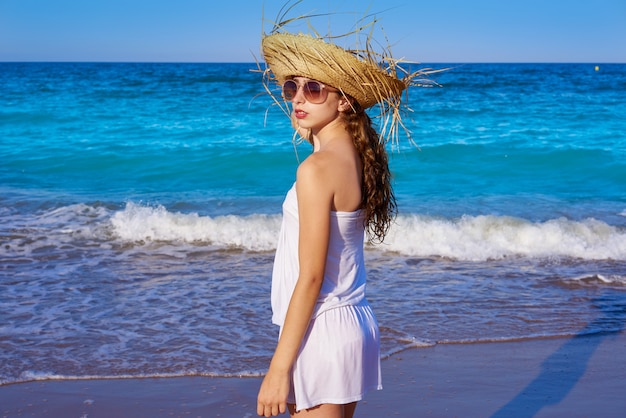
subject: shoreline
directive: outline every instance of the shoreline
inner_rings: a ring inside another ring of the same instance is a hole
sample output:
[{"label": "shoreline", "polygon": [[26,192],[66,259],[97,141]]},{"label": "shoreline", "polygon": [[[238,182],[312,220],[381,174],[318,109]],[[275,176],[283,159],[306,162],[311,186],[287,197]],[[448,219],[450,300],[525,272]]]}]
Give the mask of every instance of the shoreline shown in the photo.
[{"label": "shoreline", "polygon": [[[439,344],[431,347],[408,349],[382,361],[383,390],[369,393],[357,406],[356,418],[429,416],[434,417],[622,417],[626,411],[626,332],[566,338],[468,344]],[[0,386],[0,417],[36,416],[41,417],[252,417],[256,416],[256,394],[261,381],[259,377],[175,377],[171,378],[146,378],[38,381]]]}]

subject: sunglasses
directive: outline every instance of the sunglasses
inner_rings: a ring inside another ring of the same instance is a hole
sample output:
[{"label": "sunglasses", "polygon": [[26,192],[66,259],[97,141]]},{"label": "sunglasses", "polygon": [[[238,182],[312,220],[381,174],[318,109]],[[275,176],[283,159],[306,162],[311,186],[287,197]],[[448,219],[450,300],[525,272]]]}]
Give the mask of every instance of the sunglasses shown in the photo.
[{"label": "sunglasses", "polygon": [[305,81],[300,87],[294,80],[288,80],[283,83],[282,90],[282,95],[287,101],[291,101],[297,94],[299,88],[302,86],[304,97],[307,101],[313,104],[320,104],[326,101],[329,92],[333,92],[336,90],[331,90],[323,84],[314,80]]}]

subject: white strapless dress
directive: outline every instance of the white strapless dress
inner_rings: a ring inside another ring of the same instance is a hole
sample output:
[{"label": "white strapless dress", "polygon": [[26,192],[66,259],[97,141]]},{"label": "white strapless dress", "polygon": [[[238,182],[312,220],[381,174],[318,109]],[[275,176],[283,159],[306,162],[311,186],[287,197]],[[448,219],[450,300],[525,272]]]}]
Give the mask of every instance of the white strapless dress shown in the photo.
[{"label": "white strapless dress", "polygon": [[[366,275],[363,250],[364,240],[364,216],[361,210],[353,212],[331,212],[331,222],[330,237],[324,281],[307,331],[292,370],[292,387],[288,402],[296,405],[297,410],[306,409],[325,403],[344,404],[361,400],[367,391],[381,389],[380,356],[380,340],[378,326],[374,315],[365,297]],[[297,281],[299,272],[298,253],[298,211],[295,183],[287,194],[283,206],[283,219],[274,262],[271,299],[273,312],[272,321],[282,327],[293,290]]]}]

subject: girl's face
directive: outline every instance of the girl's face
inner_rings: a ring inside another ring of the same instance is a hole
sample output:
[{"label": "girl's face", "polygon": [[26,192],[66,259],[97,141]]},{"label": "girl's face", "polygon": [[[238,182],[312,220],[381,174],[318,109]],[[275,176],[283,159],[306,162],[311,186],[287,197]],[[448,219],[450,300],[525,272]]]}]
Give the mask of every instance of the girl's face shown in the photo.
[{"label": "girl's face", "polygon": [[283,83],[283,97],[287,100],[291,101],[293,109],[292,114],[300,128],[318,130],[334,120],[339,116],[340,106],[340,102],[343,97],[340,92],[317,81],[302,77],[295,77]]}]

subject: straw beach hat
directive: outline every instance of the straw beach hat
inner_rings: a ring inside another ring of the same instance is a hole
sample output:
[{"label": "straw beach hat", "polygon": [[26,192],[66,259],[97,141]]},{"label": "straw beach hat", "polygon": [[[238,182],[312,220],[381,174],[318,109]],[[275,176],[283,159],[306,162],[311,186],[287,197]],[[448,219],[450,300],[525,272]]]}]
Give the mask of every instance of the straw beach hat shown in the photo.
[{"label": "straw beach hat", "polygon": [[281,84],[290,77],[299,76],[310,78],[339,89],[347,95],[353,97],[364,109],[386,100],[400,97],[407,85],[395,75],[381,69],[377,64],[360,58],[354,53],[333,44],[327,43],[322,39],[303,34],[276,33],[264,37],[262,41],[262,48],[265,61],[276,79]]},{"label": "straw beach hat", "polygon": [[[344,35],[322,36],[313,28],[307,15],[290,18],[284,17],[293,5],[278,19],[269,34],[263,34],[261,45],[262,55],[266,65],[263,74],[263,82],[267,91],[288,116],[289,113],[279,93],[272,89],[271,84],[276,83],[280,85],[291,77],[304,77],[316,80],[324,84],[337,89],[343,94],[356,100],[361,107],[365,109],[377,106],[379,111],[378,119],[379,133],[382,141],[392,140],[397,145],[398,127],[403,127],[410,140],[410,134],[402,122],[400,109],[411,110],[404,104],[408,87],[414,84],[417,79],[423,80],[426,75],[436,71],[428,69],[409,72],[401,65],[409,63],[392,57],[389,48],[381,48],[378,52],[374,50],[372,35],[376,19],[369,22],[360,21],[356,29]],[[285,27],[294,22],[306,20],[311,33],[289,33]],[[331,41],[342,39],[355,39],[357,44],[354,49],[341,47]],[[312,15],[316,17],[327,15]],[[366,28],[368,33],[364,34]]]}]

